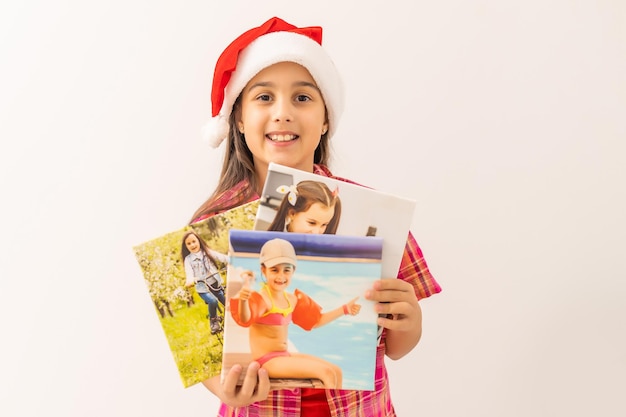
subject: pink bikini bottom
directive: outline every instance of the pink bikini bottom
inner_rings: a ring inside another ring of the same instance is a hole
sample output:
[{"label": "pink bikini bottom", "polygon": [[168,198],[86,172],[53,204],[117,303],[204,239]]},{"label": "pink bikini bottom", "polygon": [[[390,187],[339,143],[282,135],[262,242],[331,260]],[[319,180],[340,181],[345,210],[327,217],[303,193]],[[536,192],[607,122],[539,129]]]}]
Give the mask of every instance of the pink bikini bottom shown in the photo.
[{"label": "pink bikini bottom", "polygon": [[270,360],[274,358],[279,357],[291,356],[289,352],[287,351],[276,351],[274,352],[270,352],[256,359],[257,362],[262,366]]}]

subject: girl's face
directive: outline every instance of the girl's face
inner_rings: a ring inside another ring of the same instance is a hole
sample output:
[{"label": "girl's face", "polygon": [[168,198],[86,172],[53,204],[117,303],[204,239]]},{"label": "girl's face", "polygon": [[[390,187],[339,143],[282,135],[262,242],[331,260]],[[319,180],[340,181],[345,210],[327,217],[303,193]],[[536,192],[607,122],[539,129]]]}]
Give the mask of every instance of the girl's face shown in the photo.
[{"label": "girl's face", "polygon": [[196,236],[192,234],[190,234],[185,240],[185,244],[187,248],[191,253],[195,253],[199,251],[200,249],[200,244]]},{"label": "girl's face", "polygon": [[246,143],[252,154],[256,171],[264,180],[269,161],[309,172],[313,170],[314,152],[321,140],[321,136],[327,129],[325,105],[321,94],[308,70],[297,64],[290,62],[282,62],[267,67],[250,80],[241,94],[241,111],[237,118],[237,127],[244,135]]},{"label": "girl's face", "polygon": [[318,202],[314,202],[306,211],[296,213],[293,209],[288,213],[289,224],[287,227],[288,232],[300,233],[323,234],[325,231],[334,214],[334,206],[332,207],[327,206]]},{"label": "girl's face", "polygon": [[276,291],[282,291],[286,289],[290,283],[294,272],[296,268],[291,264],[287,263],[283,263],[270,267],[265,267],[263,264],[261,267],[262,272],[266,279],[267,284],[271,290]]}]

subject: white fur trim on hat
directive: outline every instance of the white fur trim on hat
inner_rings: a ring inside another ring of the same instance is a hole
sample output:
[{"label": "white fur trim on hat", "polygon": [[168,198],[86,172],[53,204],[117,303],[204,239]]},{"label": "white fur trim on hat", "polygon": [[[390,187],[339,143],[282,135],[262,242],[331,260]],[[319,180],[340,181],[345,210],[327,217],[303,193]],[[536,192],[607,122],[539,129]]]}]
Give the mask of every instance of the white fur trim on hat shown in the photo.
[{"label": "white fur trim on hat", "polygon": [[322,46],[307,36],[287,31],[280,31],[266,34],[256,39],[241,52],[238,59],[236,69],[232,74],[231,78],[225,89],[224,100],[219,114],[207,122],[203,129],[203,136],[213,147],[217,147],[228,135],[229,128],[228,121],[235,101],[248,82],[263,69],[280,62],[293,62],[301,65],[308,70],[320,90],[326,106],[329,122],[328,138],[332,137],[336,129],[344,107],[344,89],[342,80],[334,64]]}]

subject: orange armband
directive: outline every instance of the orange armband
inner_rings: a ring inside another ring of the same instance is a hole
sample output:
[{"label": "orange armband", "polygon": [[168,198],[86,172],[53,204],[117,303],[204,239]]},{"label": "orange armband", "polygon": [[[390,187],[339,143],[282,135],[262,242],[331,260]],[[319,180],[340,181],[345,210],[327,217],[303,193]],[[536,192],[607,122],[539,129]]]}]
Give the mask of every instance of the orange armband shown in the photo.
[{"label": "orange armband", "polygon": [[239,302],[242,301],[238,298],[230,298],[230,309],[231,315],[237,324],[243,327],[248,327],[258,319],[261,315],[265,308],[265,302],[260,294],[256,292],[252,292],[248,300],[248,304],[250,311],[250,316],[249,320],[245,321],[242,320],[239,314]]},{"label": "orange armband", "polygon": [[292,314],[293,323],[306,330],[310,330],[319,322],[322,315],[321,311],[322,309],[315,301],[303,292],[297,289],[294,292],[297,298],[297,303]]}]

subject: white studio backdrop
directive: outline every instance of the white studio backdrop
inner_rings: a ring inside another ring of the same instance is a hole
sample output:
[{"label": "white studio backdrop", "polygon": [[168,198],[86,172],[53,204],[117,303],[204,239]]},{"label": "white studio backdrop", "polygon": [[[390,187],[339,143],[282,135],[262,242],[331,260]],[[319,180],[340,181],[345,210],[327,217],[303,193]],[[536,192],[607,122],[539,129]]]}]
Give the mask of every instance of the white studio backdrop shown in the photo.
[{"label": "white studio backdrop", "polygon": [[57,0],[13,2],[0,5],[0,179],[2,185],[0,282],[2,333],[0,414],[8,416],[125,416],[216,415],[217,401],[201,386],[183,389],[131,247],[183,226],[216,184],[222,154],[200,141],[200,128],[209,116],[212,68],[220,52],[235,36],[275,15],[299,26],[323,25],[325,45],[347,82],[347,108],[333,143],[337,154],[332,167],[337,175],[419,201],[412,228],[444,292],[422,302],[425,335],[416,349],[398,362],[388,362],[394,400],[399,416],[623,416],[626,412],[622,397],[626,384],[626,268],[624,264],[626,119],[626,8],[622,1],[434,2],[316,2],[314,6],[288,1],[128,1],[86,2]]}]

